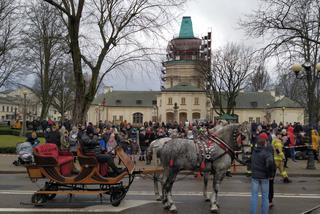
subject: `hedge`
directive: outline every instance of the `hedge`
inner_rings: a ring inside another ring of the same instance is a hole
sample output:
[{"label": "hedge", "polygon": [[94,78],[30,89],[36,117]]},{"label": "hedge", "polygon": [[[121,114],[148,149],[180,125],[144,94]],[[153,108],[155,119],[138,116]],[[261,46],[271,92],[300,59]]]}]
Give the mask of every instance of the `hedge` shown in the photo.
[{"label": "hedge", "polygon": [[[20,136],[21,130],[17,129],[4,128],[0,128],[0,135],[9,135]],[[37,132],[37,136],[40,137],[44,137],[43,133],[41,132]],[[25,133],[30,134],[31,134],[31,131],[28,131]]]},{"label": "hedge", "polygon": [[15,154],[16,152],[16,148],[14,147],[0,147],[0,154]]}]

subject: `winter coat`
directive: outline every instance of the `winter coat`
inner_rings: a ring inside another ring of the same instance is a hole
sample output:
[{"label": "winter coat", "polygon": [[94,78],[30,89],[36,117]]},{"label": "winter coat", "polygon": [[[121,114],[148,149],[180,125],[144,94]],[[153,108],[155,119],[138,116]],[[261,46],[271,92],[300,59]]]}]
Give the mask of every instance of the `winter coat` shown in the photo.
[{"label": "winter coat", "polygon": [[54,131],[52,131],[48,132],[47,139],[46,138],[47,143],[51,143],[56,144],[59,149],[60,149],[61,144],[60,139],[60,134],[58,130]]},{"label": "winter coat", "polygon": [[289,126],[287,131],[289,139],[290,140],[289,147],[294,147],[295,145],[295,141],[294,130],[292,126]]},{"label": "winter coat", "polygon": [[274,168],[274,162],[272,154],[268,148],[267,147],[263,147],[257,146],[259,147],[255,147],[252,154],[252,161],[251,165],[252,169],[252,178],[257,179],[267,179],[273,176]]},{"label": "winter coat", "polygon": [[274,148],[274,160],[279,161],[281,161],[285,159],[285,156],[283,150],[283,145],[280,139],[275,138],[272,142],[272,144]]},{"label": "winter coat", "polygon": [[318,151],[319,147],[319,136],[316,130],[312,130],[312,149],[316,151]]}]

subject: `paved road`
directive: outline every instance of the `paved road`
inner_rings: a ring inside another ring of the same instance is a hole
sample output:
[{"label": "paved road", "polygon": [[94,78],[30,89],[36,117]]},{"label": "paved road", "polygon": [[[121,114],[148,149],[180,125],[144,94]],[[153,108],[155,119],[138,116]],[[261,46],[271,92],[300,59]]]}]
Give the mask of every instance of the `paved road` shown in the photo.
[{"label": "paved road", "polygon": [[[52,212],[61,213],[77,212],[86,213],[96,212],[133,214],[137,213],[142,214],[163,214],[168,212],[162,208],[162,203],[156,202],[152,190],[152,181],[148,179],[136,178],[126,198],[119,207],[113,207],[110,205],[107,196],[101,204],[97,196],[76,196],[69,204],[67,196],[60,196],[42,208],[34,208],[33,206],[20,204],[20,202],[30,202],[31,194],[41,186],[41,182],[37,185],[30,182],[26,175],[0,175],[0,212],[5,213],[48,213]],[[275,182],[275,206],[270,213],[274,214],[291,213],[289,214],[301,213],[314,207],[320,204],[320,178],[311,178],[295,177],[292,184],[283,184],[278,177]],[[233,176],[235,177],[225,179],[221,187],[220,207],[223,214],[241,214],[248,213],[250,196],[250,179],[242,176]],[[202,182],[193,178],[190,176],[178,181],[174,187],[174,193],[179,213],[184,213],[188,214],[197,213],[209,213],[209,203],[204,201],[201,191]],[[320,213],[320,211],[312,213]]]}]

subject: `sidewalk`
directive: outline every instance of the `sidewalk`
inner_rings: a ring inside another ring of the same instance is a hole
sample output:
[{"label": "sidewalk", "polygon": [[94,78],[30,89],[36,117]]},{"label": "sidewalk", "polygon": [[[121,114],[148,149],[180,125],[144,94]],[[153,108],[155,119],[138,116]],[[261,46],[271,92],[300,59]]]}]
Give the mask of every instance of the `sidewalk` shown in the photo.
[{"label": "sidewalk", "polygon": [[[320,177],[320,163],[316,162],[316,169],[314,170],[310,170],[306,169],[307,164],[307,160],[297,160],[297,162],[292,162],[290,159],[288,162],[289,169],[288,167],[287,170],[289,177]],[[17,157],[16,155],[6,154],[0,154],[0,174],[17,174],[22,173],[20,174],[26,173],[26,171],[25,167],[21,166],[15,166],[11,163],[18,158]],[[231,167],[231,171],[233,175],[245,175],[246,173],[246,167],[242,166]],[[145,164],[143,161],[137,161],[135,169],[140,169],[147,168],[150,166]]]}]

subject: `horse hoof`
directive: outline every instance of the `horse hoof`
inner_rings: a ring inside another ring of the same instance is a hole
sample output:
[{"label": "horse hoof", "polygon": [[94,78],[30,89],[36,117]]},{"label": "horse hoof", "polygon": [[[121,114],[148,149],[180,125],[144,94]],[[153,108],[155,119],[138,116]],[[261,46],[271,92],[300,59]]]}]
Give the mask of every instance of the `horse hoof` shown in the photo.
[{"label": "horse hoof", "polygon": [[162,197],[160,196],[159,195],[156,199],[156,201],[162,201]]},{"label": "horse hoof", "polygon": [[173,204],[172,204],[169,210],[171,213],[177,213],[177,209],[175,205]]},{"label": "horse hoof", "polygon": [[206,203],[207,202],[210,202],[210,198],[206,197],[208,198],[205,198]]},{"label": "horse hoof", "polygon": [[214,204],[211,206],[211,210],[210,208],[211,213],[213,213],[218,214],[219,212],[218,206],[215,204]]},{"label": "horse hoof", "polygon": [[168,209],[168,211],[171,207],[171,205],[167,202],[165,202],[163,206],[164,209]]}]

